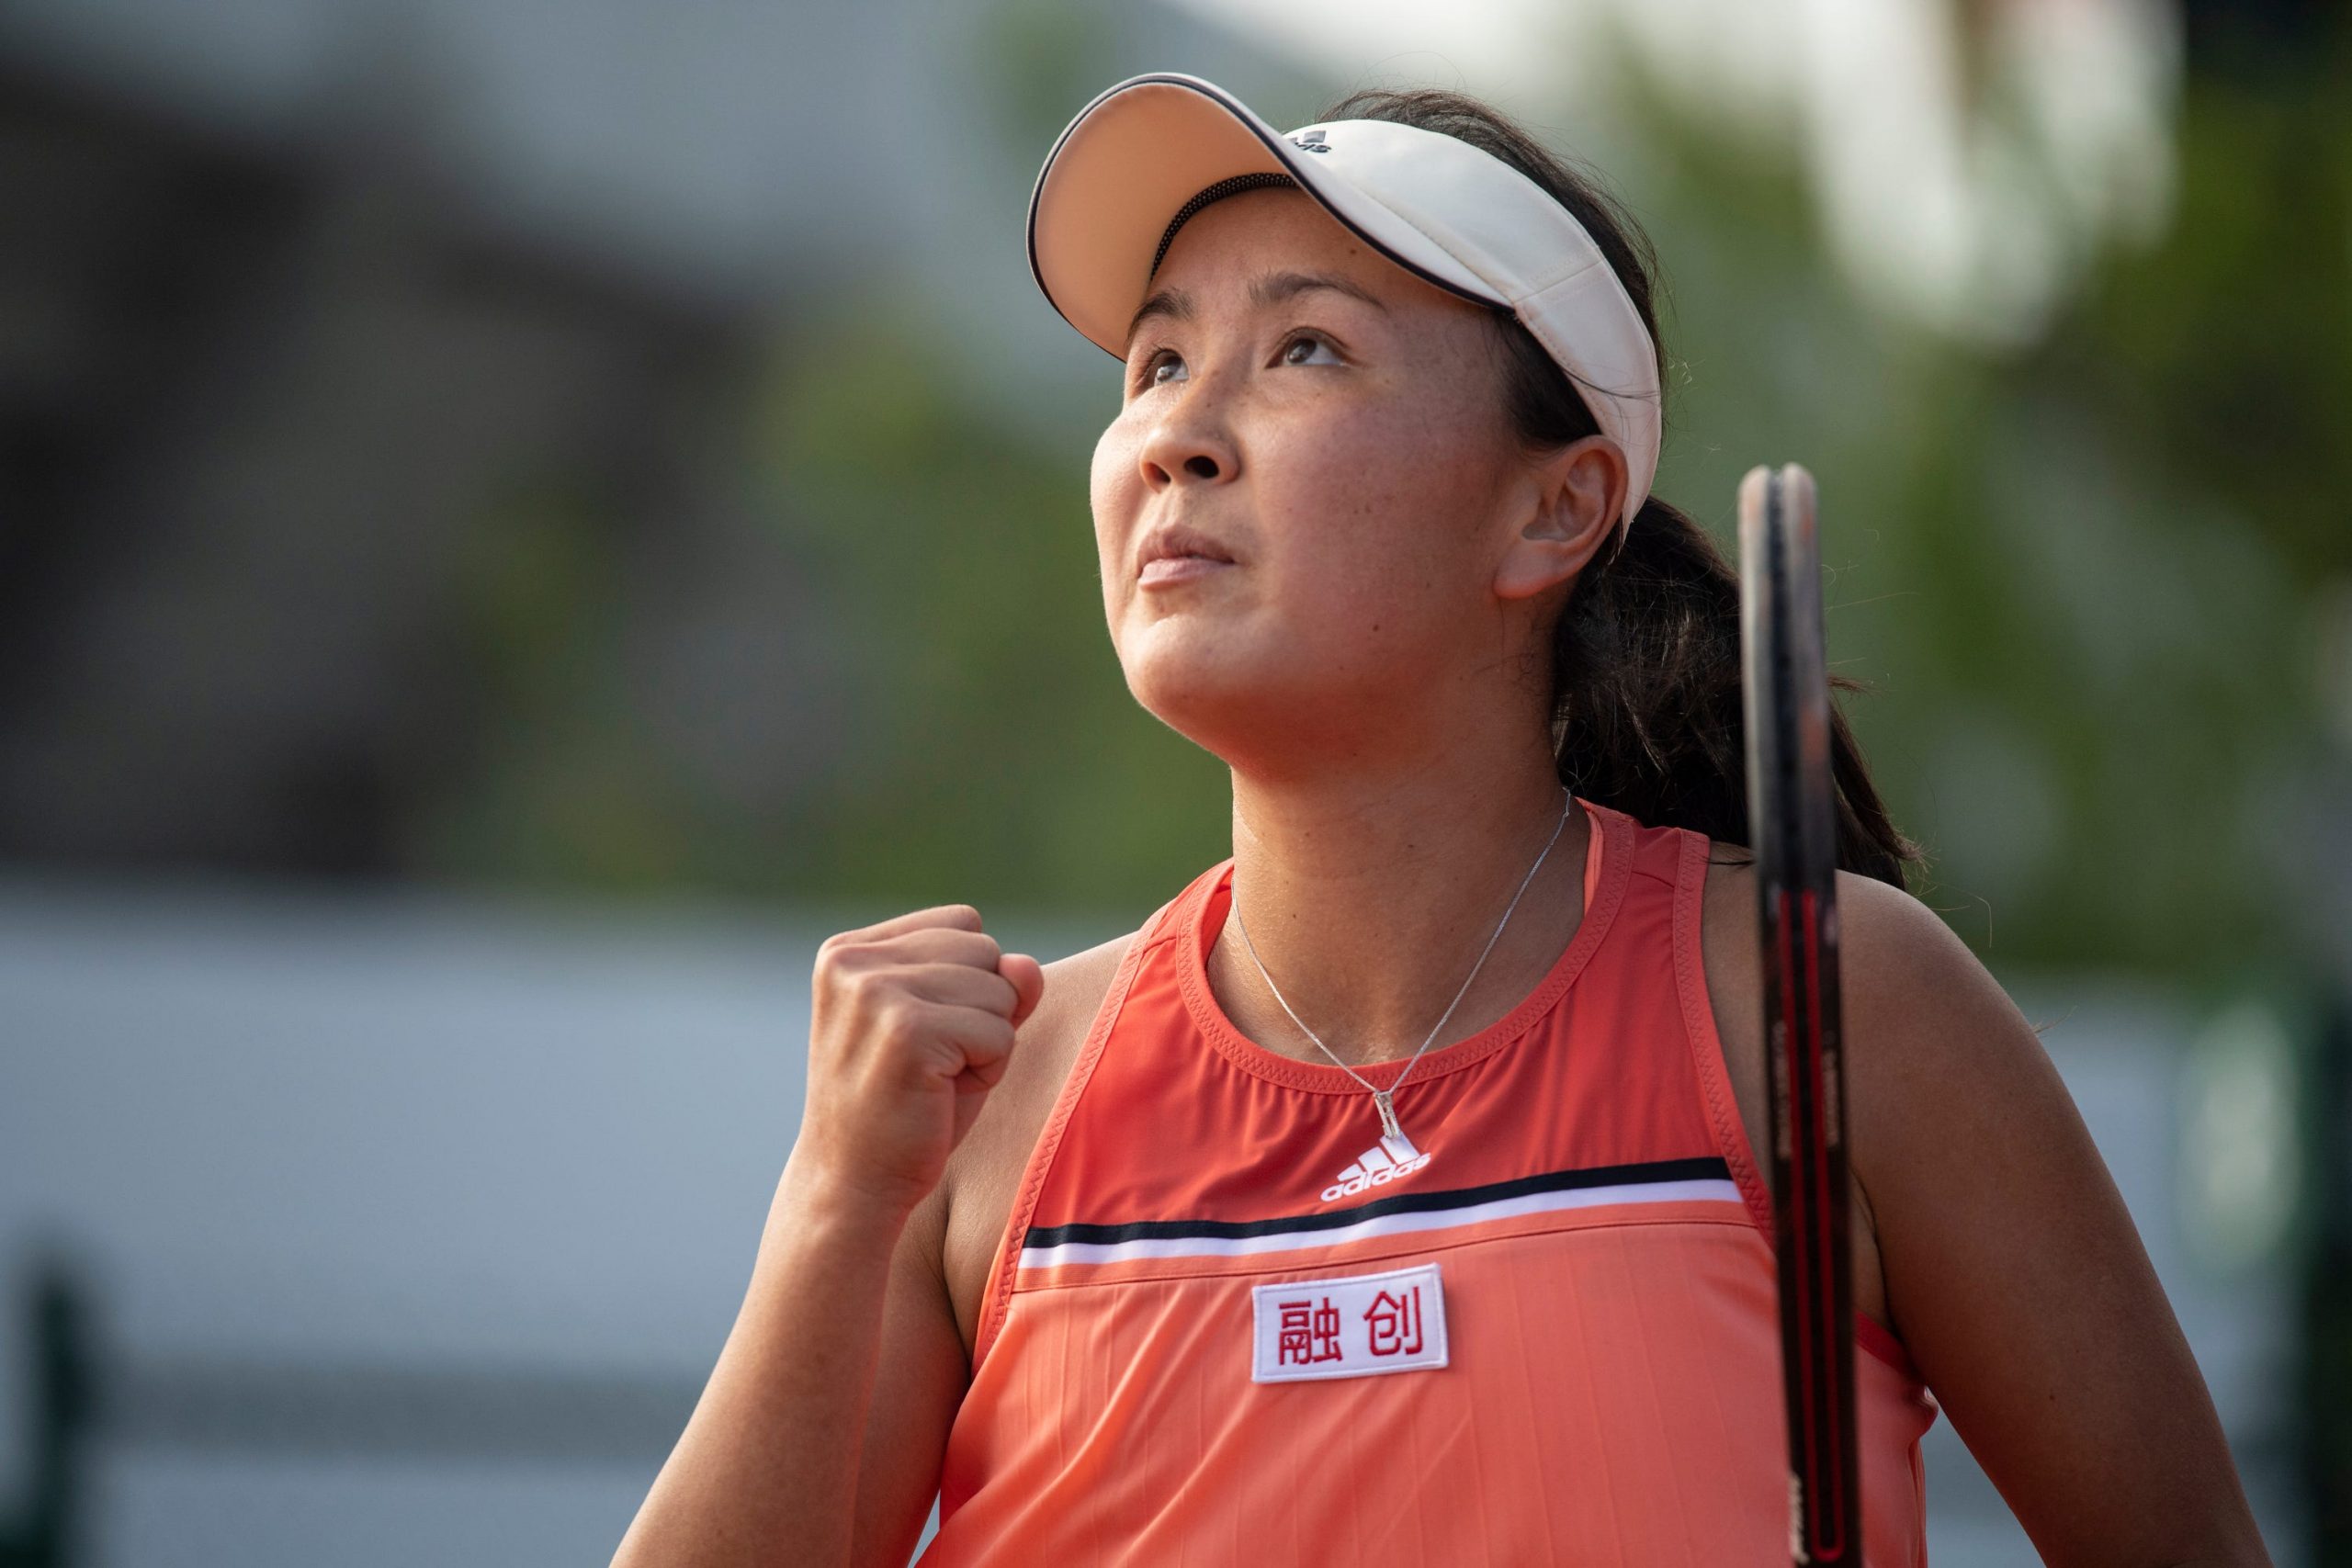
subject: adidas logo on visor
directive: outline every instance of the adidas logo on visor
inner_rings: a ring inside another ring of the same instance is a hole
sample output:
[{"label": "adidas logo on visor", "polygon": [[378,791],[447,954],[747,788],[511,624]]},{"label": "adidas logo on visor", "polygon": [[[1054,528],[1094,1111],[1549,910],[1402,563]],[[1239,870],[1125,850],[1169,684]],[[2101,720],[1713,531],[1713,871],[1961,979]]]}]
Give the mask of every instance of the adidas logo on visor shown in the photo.
[{"label": "adidas logo on visor", "polygon": [[1433,1155],[1419,1151],[1402,1134],[1393,1137],[1385,1136],[1340,1173],[1336,1180],[1320,1194],[1322,1201],[1330,1202],[1414,1175],[1430,1164]]}]

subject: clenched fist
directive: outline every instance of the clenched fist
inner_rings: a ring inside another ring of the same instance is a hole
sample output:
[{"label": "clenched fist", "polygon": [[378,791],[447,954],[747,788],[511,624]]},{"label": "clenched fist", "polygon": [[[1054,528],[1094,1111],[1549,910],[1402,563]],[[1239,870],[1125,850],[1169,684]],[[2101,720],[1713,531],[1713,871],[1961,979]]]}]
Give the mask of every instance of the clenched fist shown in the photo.
[{"label": "clenched fist", "polygon": [[1029,955],[1003,953],[970,905],[932,907],[826,939],[814,965],[809,1067],[803,1122],[792,1160],[870,1199],[909,1211],[936,1184],[947,1157],[1009,1065],[1017,1026],[1034,1011],[1044,992],[1043,967]]}]

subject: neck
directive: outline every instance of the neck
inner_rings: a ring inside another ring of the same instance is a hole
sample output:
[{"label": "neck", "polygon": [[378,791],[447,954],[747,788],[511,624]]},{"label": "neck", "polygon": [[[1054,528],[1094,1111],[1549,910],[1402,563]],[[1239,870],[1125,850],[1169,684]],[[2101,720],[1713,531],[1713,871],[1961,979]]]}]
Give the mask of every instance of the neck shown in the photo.
[{"label": "neck", "polygon": [[[1338,1058],[1353,1066],[1407,1058],[1428,1039],[1433,1052],[1493,1024],[1526,998],[1565,949],[1582,916],[1582,874],[1591,826],[1581,808],[1561,817],[1566,794],[1543,752],[1526,767],[1424,771],[1407,780],[1330,779],[1266,781],[1235,771],[1232,895],[1248,930],[1247,945],[1228,915],[1206,959],[1212,990],[1242,1034],[1268,1049],[1310,1061],[1328,1059],[1291,1017],[1291,1010]],[[1278,998],[1258,969],[1261,962],[1281,991]]]}]

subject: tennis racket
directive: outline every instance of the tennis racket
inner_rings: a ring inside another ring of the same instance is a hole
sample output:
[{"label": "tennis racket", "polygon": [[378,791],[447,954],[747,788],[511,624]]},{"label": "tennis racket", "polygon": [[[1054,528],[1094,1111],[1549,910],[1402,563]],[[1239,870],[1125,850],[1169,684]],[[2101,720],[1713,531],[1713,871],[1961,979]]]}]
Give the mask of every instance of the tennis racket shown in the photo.
[{"label": "tennis racket", "polygon": [[1831,768],[1831,729],[1814,480],[1802,466],[1751,468],[1738,489],[1747,774],[1751,840],[1757,858],[1766,1039],[1770,1072],[1771,1167],[1787,1423],[1791,1557],[1795,1564],[1861,1562],[1851,1280],[1835,894],[1837,818]]}]

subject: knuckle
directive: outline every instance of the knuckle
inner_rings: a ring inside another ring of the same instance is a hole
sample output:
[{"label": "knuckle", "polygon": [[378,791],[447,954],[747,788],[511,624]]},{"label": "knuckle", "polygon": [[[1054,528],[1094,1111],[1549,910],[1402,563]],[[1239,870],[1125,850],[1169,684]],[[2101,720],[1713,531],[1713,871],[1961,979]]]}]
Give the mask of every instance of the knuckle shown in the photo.
[{"label": "knuckle", "polygon": [[826,939],[819,947],[814,966],[819,975],[827,976],[844,976],[854,973],[858,964],[866,954],[869,949],[852,933],[838,933]]},{"label": "knuckle", "polygon": [[870,1015],[873,1026],[881,1038],[901,1048],[911,1043],[919,1042],[924,1032],[924,1008],[918,999],[901,990],[891,988],[872,1004]]}]

